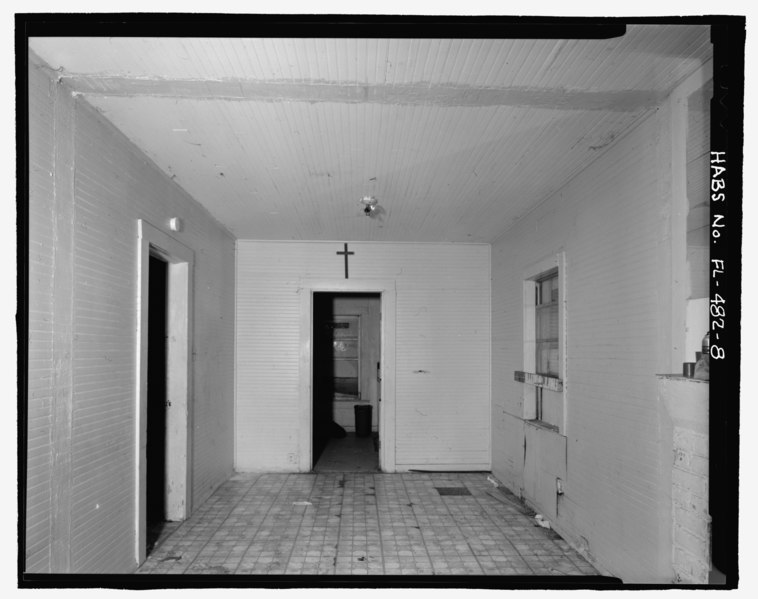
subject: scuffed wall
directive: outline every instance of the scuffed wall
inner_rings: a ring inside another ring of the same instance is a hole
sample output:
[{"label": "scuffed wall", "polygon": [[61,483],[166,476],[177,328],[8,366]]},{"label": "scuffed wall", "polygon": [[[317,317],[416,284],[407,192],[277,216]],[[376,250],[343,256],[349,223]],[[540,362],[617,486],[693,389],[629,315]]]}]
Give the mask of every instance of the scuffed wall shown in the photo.
[{"label": "scuffed wall", "polygon": [[32,53],[29,73],[30,138],[29,385],[27,538],[26,569],[37,572],[128,572],[135,568],[135,510],[137,298],[138,218],[166,231],[168,218],[178,216],[186,222],[184,232],[171,234],[195,253],[193,387],[194,444],[192,450],[194,503],[202,502],[233,470],[234,239],[211,216],[81,98],[75,98]]},{"label": "scuffed wall", "polygon": [[[656,373],[670,371],[667,335],[670,330],[671,266],[668,229],[670,218],[670,147],[668,139],[670,109],[664,104],[568,184],[524,218],[493,245],[493,351],[493,473],[552,519],[556,528],[579,547],[585,548],[601,567],[628,582],[670,582],[670,517],[666,512],[666,485],[661,485],[664,462],[671,457],[662,454]],[[522,401],[522,384],[513,380],[514,371],[523,368],[523,272],[530,264],[565,251],[566,348],[566,422],[560,433],[541,433],[556,436],[556,447],[565,442],[564,495],[558,496],[554,490],[559,465],[538,475],[528,446]]]}]

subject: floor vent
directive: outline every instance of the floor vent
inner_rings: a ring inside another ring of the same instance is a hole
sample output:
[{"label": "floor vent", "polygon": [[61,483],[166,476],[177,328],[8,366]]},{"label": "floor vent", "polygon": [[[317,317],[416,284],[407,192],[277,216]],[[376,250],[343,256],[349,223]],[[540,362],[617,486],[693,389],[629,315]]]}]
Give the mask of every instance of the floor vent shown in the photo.
[{"label": "floor vent", "polygon": [[470,496],[471,494],[467,488],[463,487],[434,487],[438,492],[440,496]]}]

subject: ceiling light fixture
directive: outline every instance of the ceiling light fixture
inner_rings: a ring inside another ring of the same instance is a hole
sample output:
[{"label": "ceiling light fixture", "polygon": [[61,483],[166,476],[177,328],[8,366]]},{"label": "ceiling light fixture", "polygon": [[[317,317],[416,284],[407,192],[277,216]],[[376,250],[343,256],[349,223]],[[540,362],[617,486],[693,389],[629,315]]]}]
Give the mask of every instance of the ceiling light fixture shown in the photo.
[{"label": "ceiling light fixture", "polygon": [[383,209],[378,205],[378,201],[375,197],[371,196],[365,196],[358,201],[364,206],[364,214],[370,217],[372,217],[383,213]]}]

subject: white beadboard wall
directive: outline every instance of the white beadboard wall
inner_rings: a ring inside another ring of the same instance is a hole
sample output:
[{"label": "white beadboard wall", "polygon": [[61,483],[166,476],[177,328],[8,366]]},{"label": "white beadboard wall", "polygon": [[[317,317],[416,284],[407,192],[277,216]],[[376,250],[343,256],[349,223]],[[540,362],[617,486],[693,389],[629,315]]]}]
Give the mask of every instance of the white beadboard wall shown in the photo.
[{"label": "white beadboard wall", "polygon": [[29,75],[29,177],[29,247],[28,356],[27,435],[26,569],[33,572],[46,572],[50,570],[51,550],[50,536],[51,522],[52,456],[53,388],[51,366],[53,359],[53,322],[54,218],[52,198],[54,187],[54,138],[52,124],[54,110],[55,84],[39,70],[31,69]]},{"label": "white beadboard wall", "polygon": [[588,550],[602,568],[628,582],[669,582],[670,547],[661,498],[662,460],[656,373],[670,371],[669,354],[661,341],[670,327],[671,275],[667,229],[669,225],[671,165],[668,138],[670,109],[665,103],[573,180],[493,244],[493,353],[493,472],[499,479],[542,509],[548,508],[527,492],[535,485],[524,468],[525,439],[522,406],[522,384],[513,380],[513,372],[523,367],[523,317],[522,280],[525,267],[559,251],[565,251],[566,269],[566,348],[567,358],[566,391],[566,465],[565,494],[559,498],[555,529]]},{"label": "white beadboard wall", "polygon": [[[192,449],[194,504],[200,503],[233,472],[234,241],[230,234],[107,121],[81,99],[73,100],[65,85],[56,84],[32,55],[30,71],[31,160],[30,253],[30,358],[30,416],[29,428],[30,482],[27,564],[28,571],[129,572],[135,568],[135,438],[138,218],[166,231],[169,217],[183,218],[186,230],[172,235],[195,252],[193,393],[194,443]],[[60,423],[51,434],[49,426],[53,414],[49,397],[62,391],[51,387],[50,381],[68,361],[70,368],[71,391],[60,399],[67,405],[70,424]],[[51,309],[51,299],[59,303],[67,280],[70,294],[69,331],[57,329],[52,315],[66,315],[62,308]],[[69,230],[69,254],[59,250],[61,243],[50,236],[50,223],[66,214],[72,215],[62,230]],[[50,188],[51,172],[57,182],[62,165],[51,162],[51,152],[63,155],[71,166],[67,187]],[[68,513],[56,513],[56,497],[63,496]],[[50,330],[63,347],[50,351]],[[48,457],[52,452],[65,469]],[[61,126],[70,121],[73,130]]]},{"label": "white beadboard wall", "polygon": [[[350,242],[350,280],[392,279],[396,282],[397,304],[396,324],[396,413],[395,424],[397,470],[448,466],[455,469],[490,469],[490,246],[479,244],[435,244]],[[298,287],[300,279],[344,280],[344,258],[335,254],[343,249],[342,242],[288,242],[237,240],[236,469],[240,471],[296,471],[302,447],[298,447],[300,321]]]}]

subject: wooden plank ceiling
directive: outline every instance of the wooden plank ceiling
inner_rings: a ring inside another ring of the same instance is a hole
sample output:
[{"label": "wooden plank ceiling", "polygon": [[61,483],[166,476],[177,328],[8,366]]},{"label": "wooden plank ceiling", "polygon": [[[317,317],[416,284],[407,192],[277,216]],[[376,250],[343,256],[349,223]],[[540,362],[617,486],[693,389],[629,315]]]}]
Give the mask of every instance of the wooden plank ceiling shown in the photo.
[{"label": "wooden plank ceiling", "polygon": [[[624,37],[602,40],[398,39],[32,38],[29,47],[238,238],[259,239],[490,242],[502,235],[518,218],[564,185],[655,106],[684,78],[712,57],[707,25],[630,25]],[[366,195],[375,196],[386,212],[375,219],[365,217],[357,200]]]}]

